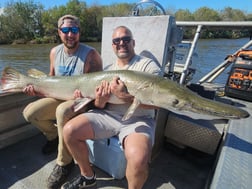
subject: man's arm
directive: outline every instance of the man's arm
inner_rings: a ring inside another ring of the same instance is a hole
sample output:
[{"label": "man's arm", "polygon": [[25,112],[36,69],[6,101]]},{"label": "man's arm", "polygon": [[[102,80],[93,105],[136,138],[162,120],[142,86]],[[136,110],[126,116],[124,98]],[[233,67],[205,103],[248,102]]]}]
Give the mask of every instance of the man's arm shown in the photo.
[{"label": "man's arm", "polygon": [[103,69],[102,60],[100,54],[94,49],[90,50],[90,51],[87,56],[86,61],[84,65],[84,73],[94,72],[98,71],[102,71]]},{"label": "man's arm", "polygon": [[49,57],[50,59],[50,67],[49,76],[55,76],[55,70],[54,66],[55,56],[55,47],[51,49]]}]

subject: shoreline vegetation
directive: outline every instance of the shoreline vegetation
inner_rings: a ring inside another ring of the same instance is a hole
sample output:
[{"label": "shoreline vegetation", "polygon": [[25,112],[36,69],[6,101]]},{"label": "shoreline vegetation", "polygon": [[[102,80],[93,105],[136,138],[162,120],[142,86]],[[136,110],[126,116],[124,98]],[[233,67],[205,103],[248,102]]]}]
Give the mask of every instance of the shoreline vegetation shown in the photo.
[{"label": "shoreline vegetation", "polygon": [[[4,4],[3,12],[0,16],[0,44],[33,44],[56,43],[60,42],[57,32],[57,22],[58,18],[65,14],[72,14],[77,16],[80,18],[81,26],[80,30],[81,32],[81,42],[100,42],[102,34],[102,21],[103,17],[110,17],[131,16],[131,11],[136,4],[122,3],[114,4],[103,6],[96,4],[89,6],[88,7],[86,1],[74,0],[70,0],[63,6],[56,6],[47,10],[45,10],[42,4],[36,3],[32,0],[25,2],[19,1],[15,2],[11,0],[5,6]],[[165,9],[167,15],[175,16],[176,21],[252,21],[252,13],[247,13],[241,10],[227,7],[219,11],[206,7],[202,7],[191,13],[188,9],[171,10],[169,7]],[[201,38],[209,39],[214,38],[237,38],[252,37],[252,31],[228,30],[223,31],[221,30],[203,30],[201,33]],[[184,31],[184,39],[188,39],[192,38],[195,29],[188,29]]]}]

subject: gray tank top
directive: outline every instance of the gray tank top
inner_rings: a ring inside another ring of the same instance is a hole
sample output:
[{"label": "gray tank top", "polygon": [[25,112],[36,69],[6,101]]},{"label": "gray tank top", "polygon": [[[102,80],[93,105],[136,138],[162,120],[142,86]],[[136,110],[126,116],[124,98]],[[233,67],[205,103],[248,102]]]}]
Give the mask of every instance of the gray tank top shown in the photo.
[{"label": "gray tank top", "polygon": [[89,46],[84,44],[80,44],[78,49],[77,50],[74,54],[70,56],[64,52],[64,46],[65,45],[61,44],[56,47],[55,58],[55,75],[60,76],[64,76],[79,75],[83,74],[84,66],[86,59],[86,58],[88,54],[93,48]]}]

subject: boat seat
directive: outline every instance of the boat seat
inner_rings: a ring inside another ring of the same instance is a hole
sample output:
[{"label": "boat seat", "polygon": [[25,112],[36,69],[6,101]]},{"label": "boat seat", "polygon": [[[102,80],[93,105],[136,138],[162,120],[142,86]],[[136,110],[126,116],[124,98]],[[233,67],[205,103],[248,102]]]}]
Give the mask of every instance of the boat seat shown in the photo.
[{"label": "boat seat", "polygon": [[128,27],[132,31],[134,39],[136,40],[135,51],[138,54],[146,52],[153,55],[161,66],[163,71],[170,57],[169,58],[168,48],[174,44],[178,43],[179,38],[177,36],[178,40],[174,40],[176,35],[176,28],[175,18],[167,15],[157,16],[121,17],[105,17],[103,20],[103,26],[102,39],[101,52],[104,68],[116,60],[116,56],[113,51],[112,46],[112,34],[114,29],[118,26],[123,25]]},{"label": "boat seat", "polygon": [[[136,54],[140,54],[147,57],[154,59],[161,68],[163,73],[166,64],[171,59],[171,55],[168,51],[169,47],[179,42],[179,36],[177,42],[174,40],[176,35],[176,26],[174,17],[167,15],[160,16],[118,17],[105,17],[103,20],[102,43],[101,48],[101,53],[104,68],[116,60],[116,56],[113,51],[112,46],[112,33],[115,28],[122,25],[128,27],[132,32],[136,42],[135,49]],[[87,142],[90,148],[90,162],[102,169],[113,177],[119,179],[125,176],[126,159],[119,155],[118,152],[124,154],[122,147],[120,146],[118,138],[112,137],[108,140],[92,141]],[[152,152],[152,159],[158,156],[164,140],[164,131],[168,115],[168,111],[162,109],[157,111],[156,118],[157,122],[156,124],[155,143]],[[122,158],[119,165],[113,165],[119,167],[112,169],[107,166],[111,158],[105,158],[108,154],[101,154],[102,148],[107,148],[111,154],[114,149],[114,156]],[[109,141],[114,142],[111,146]],[[99,150],[94,149],[99,147]],[[103,158],[98,157],[103,155]],[[115,170],[119,170],[116,173]]]}]

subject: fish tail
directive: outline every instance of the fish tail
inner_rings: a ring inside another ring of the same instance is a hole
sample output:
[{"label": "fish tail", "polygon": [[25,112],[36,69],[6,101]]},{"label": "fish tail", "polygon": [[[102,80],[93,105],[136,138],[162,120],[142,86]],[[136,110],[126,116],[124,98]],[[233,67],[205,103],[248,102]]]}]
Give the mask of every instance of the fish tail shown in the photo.
[{"label": "fish tail", "polygon": [[4,92],[21,92],[23,89],[22,81],[23,81],[25,76],[21,74],[17,71],[14,69],[10,67],[6,67],[3,71],[2,73],[1,82],[1,90]]}]

